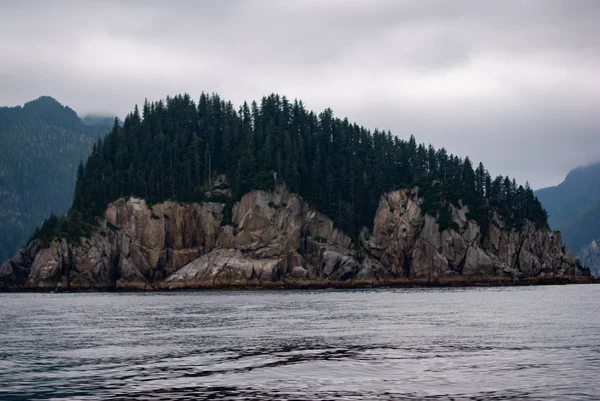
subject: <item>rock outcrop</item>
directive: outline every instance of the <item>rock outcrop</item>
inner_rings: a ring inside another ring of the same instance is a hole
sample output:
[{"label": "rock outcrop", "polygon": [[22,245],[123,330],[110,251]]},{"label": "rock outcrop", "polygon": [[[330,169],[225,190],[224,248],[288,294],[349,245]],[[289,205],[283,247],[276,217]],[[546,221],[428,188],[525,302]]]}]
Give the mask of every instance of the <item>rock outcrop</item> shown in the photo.
[{"label": "rock outcrop", "polygon": [[[351,238],[333,227],[333,222],[325,216],[313,210],[297,195],[288,192],[284,186],[278,186],[273,192],[255,191],[246,194],[232,209],[232,224],[224,227],[217,241],[217,249],[202,256],[168,277],[161,286],[168,288],[238,285],[253,285],[286,281],[336,279],[342,279],[340,273],[349,266],[342,267],[346,261],[357,268],[358,264],[351,248]],[[357,273],[352,270],[352,277]]]},{"label": "rock outcrop", "polygon": [[251,191],[232,207],[231,224],[222,226],[225,204],[218,203],[181,204],[169,201],[149,207],[143,200],[133,198],[119,200],[108,207],[97,233],[76,246],[60,241],[43,250],[35,240],[0,268],[0,287],[7,289],[147,289],[165,289],[217,287],[339,285],[370,285],[468,283],[481,281],[509,283],[525,279],[582,281],[584,270],[571,252],[565,254],[560,233],[537,229],[533,223],[527,221],[521,230],[508,229],[500,217],[494,216],[485,233],[476,222],[467,219],[468,208],[461,205],[451,207],[451,215],[458,228],[441,230],[435,217],[422,214],[418,188],[394,191],[381,197],[371,233],[365,227],[356,242],[336,228],[331,220],[311,207],[298,195],[280,185],[273,191]]},{"label": "rock outcrop", "polygon": [[142,199],[119,200],[109,205],[97,233],[89,238],[83,238],[78,246],[69,245],[64,240],[53,243],[50,247],[42,249],[37,241],[33,241],[0,267],[0,286],[9,289],[95,289],[99,290],[114,289],[152,289],[152,284],[165,278],[185,265],[213,249],[221,230],[223,204],[216,203],[190,204],[183,205],[169,201],[149,207]]},{"label": "rock outcrop", "polygon": [[521,230],[507,229],[500,216],[494,215],[487,232],[483,233],[476,222],[467,219],[468,208],[464,206],[451,206],[452,219],[459,227],[459,231],[449,228],[442,231],[433,216],[420,214],[418,192],[416,188],[410,191],[405,190],[392,192],[382,197],[376,215],[373,234],[367,241],[365,231],[361,236],[362,248],[382,264],[394,277],[420,281],[443,281],[449,278],[465,281],[499,279],[516,279],[531,278],[548,279],[560,277],[582,278],[582,268],[571,252],[565,254],[560,233],[547,230],[538,230],[533,223],[526,221]]}]

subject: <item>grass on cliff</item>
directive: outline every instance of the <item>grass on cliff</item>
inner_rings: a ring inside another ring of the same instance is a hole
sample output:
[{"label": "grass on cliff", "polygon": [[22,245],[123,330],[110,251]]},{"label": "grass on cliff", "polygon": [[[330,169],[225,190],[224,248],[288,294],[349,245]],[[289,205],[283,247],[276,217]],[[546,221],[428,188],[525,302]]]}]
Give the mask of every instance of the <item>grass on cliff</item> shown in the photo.
[{"label": "grass on cliff", "polygon": [[97,227],[84,221],[79,213],[74,212],[66,216],[58,217],[53,214],[42,223],[33,233],[28,242],[34,240],[38,240],[41,246],[45,248],[62,239],[66,239],[68,243],[74,244],[79,243],[82,237],[89,238],[97,231]]},{"label": "grass on cliff", "polygon": [[414,185],[419,186],[419,195],[423,200],[421,208],[423,214],[429,214],[437,219],[440,231],[450,228],[457,231],[461,228],[452,220],[450,205],[460,208],[460,201],[468,208],[467,219],[477,222],[484,237],[487,232],[495,211],[503,219],[506,229],[521,231],[526,219],[532,221],[538,229],[548,228],[546,212],[541,207],[530,188],[518,187],[512,182],[507,180],[503,181],[498,179],[493,182],[481,183],[473,189],[460,184],[427,177],[420,180],[415,181]]}]

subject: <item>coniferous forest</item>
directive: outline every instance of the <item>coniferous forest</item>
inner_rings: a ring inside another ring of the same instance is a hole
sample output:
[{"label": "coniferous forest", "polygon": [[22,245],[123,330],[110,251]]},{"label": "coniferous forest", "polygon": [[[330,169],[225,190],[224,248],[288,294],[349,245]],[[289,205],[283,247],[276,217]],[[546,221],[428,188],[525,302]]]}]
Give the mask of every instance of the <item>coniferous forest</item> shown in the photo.
[{"label": "coniferous forest", "polygon": [[110,126],[101,121],[83,122],[73,110],[64,106],[54,99],[44,96],[18,107],[0,107],[0,142],[2,146],[0,161],[0,261],[10,257],[25,243],[33,230],[47,217],[52,213],[63,214],[68,211],[72,201],[77,167],[80,161],[88,157],[96,140],[110,130]]},{"label": "coniferous forest", "polygon": [[169,199],[184,202],[218,200],[204,198],[215,174],[226,174],[235,200],[251,189],[268,189],[273,187],[273,173],[318,210],[326,214],[342,229],[355,237],[362,227],[371,228],[380,196],[389,190],[418,185],[425,199],[422,210],[438,217],[441,228],[452,227],[449,204],[461,200],[469,206],[470,216],[485,227],[495,210],[518,229],[527,218],[540,227],[547,227],[547,214],[527,184],[524,188],[508,177],[492,177],[481,163],[475,165],[467,156],[463,159],[431,145],[418,144],[413,136],[406,140],[385,131],[370,131],[346,119],[335,118],[330,108],[319,114],[306,110],[301,101],[291,101],[278,95],[265,96],[260,102],[245,103],[238,109],[215,94],[202,94],[197,104],[186,94],[143,105],[141,110],[136,106],[120,126],[116,121],[109,135],[96,143],[87,161],[79,166],[73,203],[68,217],[60,219],[53,216],[34,236],[45,237],[58,230],[73,240],[85,233],[103,213],[107,205],[118,198],[131,195],[144,198],[151,204]]}]

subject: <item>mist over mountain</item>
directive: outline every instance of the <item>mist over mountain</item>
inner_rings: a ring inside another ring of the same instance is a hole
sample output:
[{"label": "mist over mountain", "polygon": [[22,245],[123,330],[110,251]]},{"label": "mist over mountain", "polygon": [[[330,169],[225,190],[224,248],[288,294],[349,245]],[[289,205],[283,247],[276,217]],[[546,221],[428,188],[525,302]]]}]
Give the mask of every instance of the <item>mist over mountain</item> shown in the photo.
[{"label": "mist over mountain", "polygon": [[549,214],[549,223],[552,229],[561,230],[567,247],[572,250],[581,258],[583,263],[591,267],[596,274],[600,274],[600,253],[596,245],[600,240],[600,162],[576,168],[570,172],[562,183],[556,186],[537,190],[536,194]]},{"label": "mist over mountain", "polygon": [[18,247],[24,244],[34,229],[44,218],[53,213],[62,214],[69,210],[75,183],[75,175],[78,163],[87,158],[95,141],[109,130],[114,118],[110,118],[111,124],[107,123],[107,118],[90,121],[86,125],[72,108],[63,105],[50,96],[43,96],[22,106],[0,108],[0,142],[3,148],[3,155],[0,159],[0,259],[6,258],[14,253]]}]

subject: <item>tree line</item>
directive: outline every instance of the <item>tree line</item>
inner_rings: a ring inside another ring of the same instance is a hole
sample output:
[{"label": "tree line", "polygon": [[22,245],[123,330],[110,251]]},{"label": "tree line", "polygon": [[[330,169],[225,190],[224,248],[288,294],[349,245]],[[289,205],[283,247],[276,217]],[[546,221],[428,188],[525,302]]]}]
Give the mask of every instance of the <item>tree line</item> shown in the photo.
[{"label": "tree line", "polygon": [[331,218],[343,230],[356,236],[362,227],[371,227],[380,196],[390,190],[419,185],[426,199],[423,209],[445,221],[450,203],[457,203],[459,199],[469,206],[471,217],[485,226],[495,211],[518,226],[527,218],[547,228],[547,215],[529,186],[518,186],[513,178],[499,176],[493,179],[481,162],[475,169],[470,159],[450,154],[443,148],[436,150],[432,145],[418,144],[412,135],[407,141],[377,128],[372,132],[348,120],[334,117],[332,110],[327,109],[318,114],[307,110],[302,102],[273,94],[262,98],[260,102],[245,103],[237,109],[218,95],[203,93],[197,103],[186,94],[144,104],[141,111],[136,106],[121,125],[116,122],[108,135],[96,143],[86,163],[79,166],[73,204],[63,228],[93,224],[97,216],[101,216],[109,203],[121,197],[133,195],[145,199],[151,204],[169,199],[184,202],[207,200],[205,194],[215,174],[226,174],[235,200],[251,189],[270,189],[273,184],[273,172],[304,199]]}]

